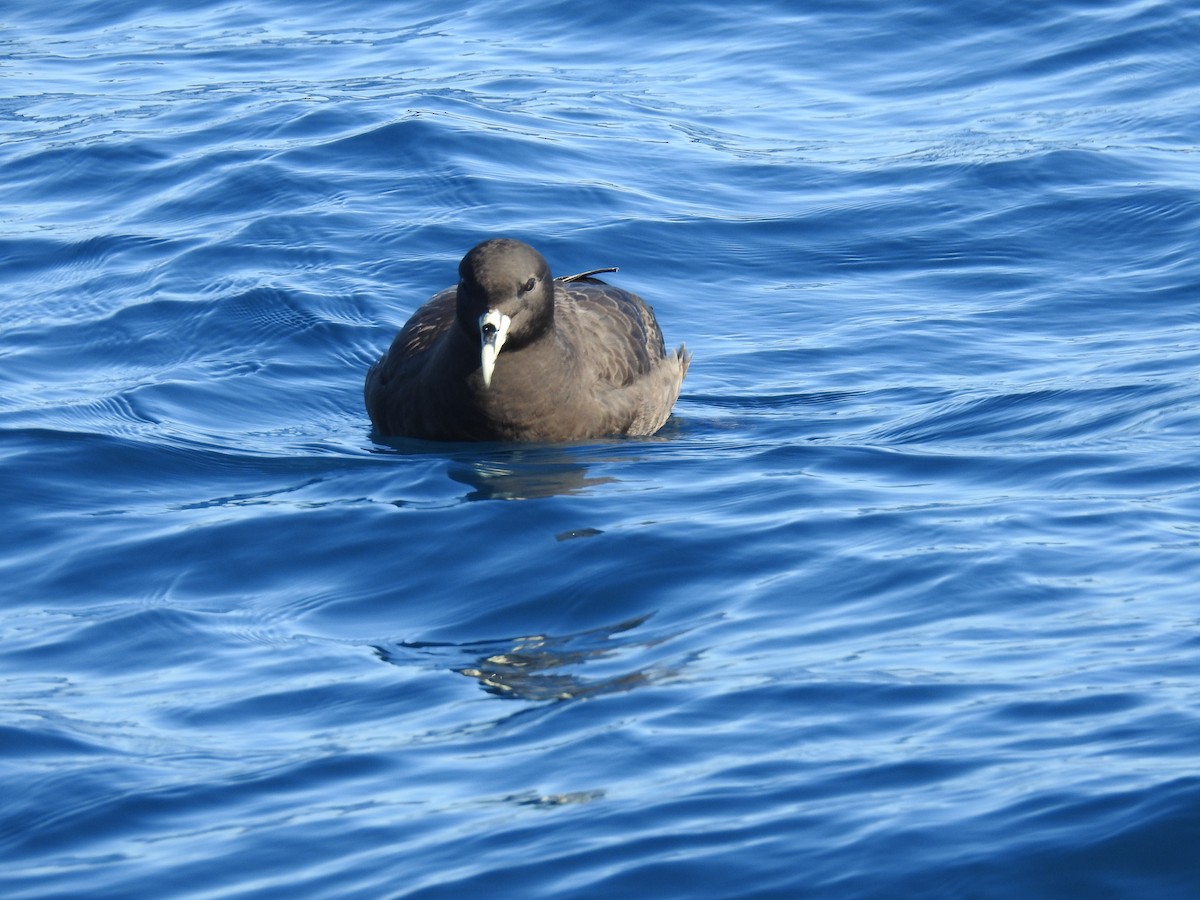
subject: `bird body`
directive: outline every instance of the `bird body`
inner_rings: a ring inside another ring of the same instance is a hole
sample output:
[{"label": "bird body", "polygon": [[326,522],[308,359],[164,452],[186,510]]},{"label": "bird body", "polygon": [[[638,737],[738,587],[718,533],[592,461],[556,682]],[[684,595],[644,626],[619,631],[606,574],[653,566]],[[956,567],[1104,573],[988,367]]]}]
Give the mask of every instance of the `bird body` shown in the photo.
[{"label": "bird body", "polygon": [[563,441],[619,434],[648,435],[660,429],[669,416],[691,358],[685,347],[668,354],[652,310],[640,297],[586,274],[553,280],[544,259],[528,245],[509,239],[493,239],[476,246],[462,259],[459,285],[441,291],[415,312],[384,355],[368,372],[364,393],[367,410],[379,433],[438,440]]}]

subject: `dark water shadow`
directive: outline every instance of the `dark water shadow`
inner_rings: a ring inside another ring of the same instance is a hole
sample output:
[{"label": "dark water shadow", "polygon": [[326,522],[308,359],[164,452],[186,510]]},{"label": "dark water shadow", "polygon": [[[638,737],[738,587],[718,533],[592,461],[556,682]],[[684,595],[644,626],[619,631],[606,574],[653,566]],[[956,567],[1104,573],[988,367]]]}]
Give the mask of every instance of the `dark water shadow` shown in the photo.
[{"label": "dark water shadow", "polygon": [[632,634],[651,618],[652,613],[612,625],[565,635],[534,635],[466,643],[406,642],[372,647],[381,660],[396,665],[433,664],[474,680],[488,693],[503,699],[534,701],[566,701],[627,692],[674,674],[673,670],[654,663],[629,666],[632,658],[677,636],[680,632],[636,636]]},{"label": "dark water shadow", "polygon": [[486,500],[520,500],[580,494],[600,485],[618,482],[617,478],[610,475],[597,477],[589,475],[589,466],[561,452],[555,459],[551,454],[545,453],[529,457],[514,452],[509,458],[475,459],[470,460],[459,458],[451,460],[446,473],[454,481],[472,489],[462,498],[469,501]]},{"label": "dark water shadow", "polygon": [[460,498],[467,501],[533,499],[581,494],[599,486],[619,482],[614,475],[591,475],[591,468],[600,464],[630,464],[642,459],[646,438],[617,437],[587,442],[552,444],[508,444],[489,442],[433,442],[416,439],[384,437],[373,433],[370,438],[377,445],[371,452],[383,455],[424,460],[438,456],[446,461],[445,471],[450,480],[470,489]]}]

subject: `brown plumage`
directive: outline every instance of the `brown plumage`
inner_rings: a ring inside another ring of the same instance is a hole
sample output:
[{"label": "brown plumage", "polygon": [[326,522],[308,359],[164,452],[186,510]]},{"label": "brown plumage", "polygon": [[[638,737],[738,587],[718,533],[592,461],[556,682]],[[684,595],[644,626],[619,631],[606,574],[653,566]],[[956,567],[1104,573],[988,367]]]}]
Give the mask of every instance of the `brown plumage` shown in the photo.
[{"label": "brown plumage", "polygon": [[379,433],[440,440],[562,441],[618,434],[649,435],[661,428],[669,416],[691,358],[685,347],[668,354],[652,310],[640,297],[591,277],[595,272],[554,280],[542,255],[522,242],[502,238],[483,242],[468,252],[459,265],[460,283],[437,294],[414,313],[383,356],[367,373],[364,393],[367,410]]}]

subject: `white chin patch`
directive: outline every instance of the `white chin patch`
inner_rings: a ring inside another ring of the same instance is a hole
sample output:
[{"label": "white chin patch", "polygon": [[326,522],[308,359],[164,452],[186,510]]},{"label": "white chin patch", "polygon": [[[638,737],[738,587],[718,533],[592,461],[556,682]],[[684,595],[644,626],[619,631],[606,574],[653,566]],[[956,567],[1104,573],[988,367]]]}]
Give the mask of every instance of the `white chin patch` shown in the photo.
[{"label": "white chin patch", "polygon": [[488,309],[479,319],[481,342],[481,371],[485,386],[489,388],[497,357],[503,347],[511,322],[511,318],[494,309]]}]

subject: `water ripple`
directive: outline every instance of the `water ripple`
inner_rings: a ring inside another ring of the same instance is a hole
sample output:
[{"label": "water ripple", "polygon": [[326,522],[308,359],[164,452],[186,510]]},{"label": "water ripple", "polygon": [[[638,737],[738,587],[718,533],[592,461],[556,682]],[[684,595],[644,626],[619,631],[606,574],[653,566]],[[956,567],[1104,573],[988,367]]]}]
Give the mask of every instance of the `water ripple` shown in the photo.
[{"label": "water ripple", "polygon": [[[0,890],[7,896],[193,896],[198,889],[227,896],[969,896],[1184,895],[1195,882],[1195,687],[1200,316],[1195,299],[1197,14],[1173,3],[893,3],[624,8],[486,0],[465,7],[200,2],[185,11],[70,1],[7,14],[0,246],[0,496],[4,502],[0,744]],[[361,404],[362,374],[420,301],[454,282],[461,252],[490,232],[531,239],[559,273],[619,265],[613,281],[648,298],[672,341],[685,340],[696,356],[673,420],[655,437],[548,446],[442,445],[373,435]]]}]

